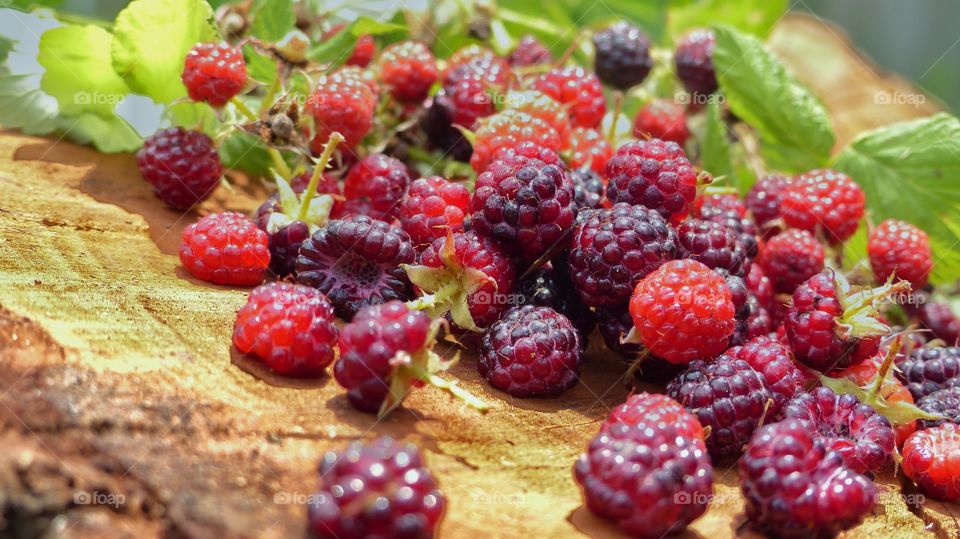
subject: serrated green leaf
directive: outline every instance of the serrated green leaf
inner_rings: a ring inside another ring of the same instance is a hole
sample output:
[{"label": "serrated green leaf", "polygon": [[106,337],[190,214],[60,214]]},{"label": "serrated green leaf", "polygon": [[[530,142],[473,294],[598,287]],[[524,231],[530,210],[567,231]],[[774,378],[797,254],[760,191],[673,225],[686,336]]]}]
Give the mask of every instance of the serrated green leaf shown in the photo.
[{"label": "serrated green leaf", "polygon": [[726,176],[726,184],[736,187],[741,188],[737,181],[735,171],[732,164],[730,143],[727,134],[727,129],[720,114],[719,103],[712,99],[707,108],[706,126],[701,144],[701,166],[715,177]]},{"label": "serrated green leaf", "polygon": [[732,111],[758,132],[761,140],[761,150],[768,165],[772,168],[789,172],[799,172],[823,165],[828,161],[835,138],[827,112],[819,101],[790,75],[782,64],[757,38],[742,33],[728,26],[717,26],[713,61],[720,87]]},{"label": "serrated green leaf", "polygon": [[273,165],[271,158],[263,145],[259,143],[257,138],[245,133],[235,132],[226,138],[218,149],[223,165],[228,168],[239,169],[256,175],[268,175],[270,169]]},{"label": "serrated green leaf", "polygon": [[28,135],[40,135],[49,134],[58,128],[57,117],[59,110],[56,100],[39,89],[38,76],[34,75],[14,75],[6,73],[0,76],[0,124],[6,128],[19,129]]},{"label": "serrated green leaf", "polygon": [[84,112],[76,116],[63,116],[58,119],[59,128],[72,140],[81,144],[91,144],[99,151],[105,153],[115,153],[136,151],[142,144],[142,140],[133,128],[124,120],[116,115],[106,116],[92,112]]},{"label": "serrated green leaf", "polygon": [[278,41],[294,28],[296,22],[296,18],[293,8],[292,0],[254,0],[250,10],[250,15],[253,19],[250,28],[250,32],[261,39],[270,42]]},{"label": "serrated green leaf", "polygon": [[907,221],[925,230],[929,236],[935,260],[931,280],[936,283],[949,283],[960,279],[960,189],[960,120],[946,113],[941,113],[933,116],[886,126],[862,134],[845,148],[837,157],[833,167],[846,173],[861,185],[866,194],[868,208],[874,223],[889,218]]},{"label": "serrated green leaf", "polygon": [[327,40],[312,46],[307,53],[308,58],[319,63],[330,64],[334,66],[339,66],[349,58],[358,38],[364,35],[382,35],[406,31],[406,26],[393,23],[382,22],[366,17],[359,17],[348,26]]},{"label": "serrated green leaf", "polygon": [[161,103],[168,103],[187,94],[180,78],[187,52],[197,43],[214,41],[219,38],[212,24],[213,11],[205,0],[135,0],[117,15],[111,52],[114,70],[124,79],[129,87],[138,93],[148,96]]},{"label": "serrated green leaf", "polygon": [[58,100],[63,115],[76,115],[87,112],[97,113],[107,118],[111,117],[116,106],[129,92],[127,85],[114,71],[111,64],[110,50],[112,35],[101,27],[89,25],[85,26],[68,25],[46,31],[40,39],[37,61],[46,69],[41,81],[41,89]]},{"label": "serrated green leaf", "polygon": [[788,4],[786,0],[696,0],[679,3],[672,2],[668,15],[669,34],[676,39],[689,30],[719,24],[726,24],[746,33],[762,36],[767,35],[773,26],[787,10]]},{"label": "serrated green leaf", "polygon": [[265,84],[273,82],[277,75],[277,67],[274,60],[260,53],[251,46],[248,45],[243,48],[248,74],[250,78]]}]

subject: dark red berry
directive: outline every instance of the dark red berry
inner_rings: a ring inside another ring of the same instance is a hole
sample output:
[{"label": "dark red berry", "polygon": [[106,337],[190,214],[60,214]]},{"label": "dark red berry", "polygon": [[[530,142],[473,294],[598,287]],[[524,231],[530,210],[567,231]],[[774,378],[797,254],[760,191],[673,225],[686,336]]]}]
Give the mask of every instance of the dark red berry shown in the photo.
[{"label": "dark red berry", "polygon": [[681,256],[701,262],[710,268],[724,272],[730,275],[745,277],[750,265],[745,247],[734,232],[720,224],[709,221],[693,219],[688,219],[679,224],[676,229],[679,242]]},{"label": "dark red berry", "polygon": [[734,232],[745,249],[748,258],[754,258],[758,252],[757,228],[748,216],[745,204],[736,195],[726,194],[705,194],[702,198],[702,204],[694,214],[699,218],[706,221],[711,221],[722,225]]},{"label": "dark red berry", "polygon": [[691,210],[697,194],[698,177],[682,148],[674,142],[651,139],[626,143],[620,147],[607,164],[608,189],[607,197],[612,203],[623,202],[636,205],[642,205],[655,210],[675,224],[683,220]]},{"label": "dark red berry", "polygon": [[619,21],[606,28],[595,33],[593,39],[595,51],[594,68],[597,75],[602,82],[617,89],[625,90],[642,83],[654,65],[650,53],[650,41],[646,34],[634,25],[624,21]]},{"label": "dark red berry", "polygon": [[760,179],[752,186],[746,197],[746,204],[758,227],[765,231],[775,234],[779,232],[783,225],[777,223],[781,218],[780,206],[783,192],[789,181],[785,177],[777,175],[771,175]]},{"label": "dark red berry", "polygon": [[606,112],[606,102],[600,81],[597,77],[578,66],[570,67],[557,67],[541,75],[534,83],[534,88],[548,95],[563,104],[569,106],[569,113],[573,125],[589,128],[596,128],[600,125]]},{"label": "dark red berry", "polygon": [[771,280],[775,291],[781,293],[792,294],[796,288],[808,279],[819,273],[823,269],[825,262],[825,252],[823,246],[807,231],[795,229],[790,229],[773,237],[764,244],[757,258],[757,262]]},{"label": "dark red berry", "polygon": [[439,74],[434,55],[424,43],[417,41],[405,41],[388,45],[379,58],[380,78],[395,99],[402,102],[420,102],[426,98],[431,87],[438,78]]},{"label": "dark red berry", "polygon": [[267,234],[258,228],[255,223],[236,211],[209,215],[190,225],[184,230],[179,255],[181,263],[195,277],[215,284],[249,286],[261,283],[265,276],[270,260]]},{"label": "dark red berry", "polygon": [[648,138],[660,139],[674,142],[682,146],[690,135],[686,122],[686,112],[682,106],[671,101],[661,99],[657,99],[646,104],[640,109],[634,121],[633,132],[634,137],[641,139]]},{"label": "dark red berry", "polygon": [[902,463],[904,474],[915,482],[922,492],[941,500],[960,500],[960,427],[953,423],[945,423],[937,427],[918,431],[904,443]]},{"label": "dark red berry", "polygon": [[950,304],[944,302],[930,301],[920,306],[918,310],[918,315],[921,325],[932,333],[934,337],[943,341],[949,346],[953,346],[960,342],[960,320],[954,312]]},{"label": "dark red berry", "polygon": [[246,65],[242,52],[226,44],[202,43],[193,47],[186,56],[184,67],[181,77],[191,99],[200,102],[206,102],[215,107],[221,107],[240,92],[246,83],[247,75]]},{"label": "dark red berry", "polygon": [[565,143],[550,124],[541,119],[519,111],[508,109],[480,121],[480,127],[476,130],[473,145],[473,153],[470,161],[473,168],[479,174],[485,172],[500,151],[518,147],[524,143],[531,143],[558,153]]},{"label": "dark red berry", "polygon": [[745,361],[756,371],[761,375],[766,387],[770,390],[773,400],[773,405],[768,412],[769,417],[778,417],[781,410],[788,400],[804,390],[806,378],[795,363],[788,347],[775,339],[768,336],[761,336],[751,340],[742,346],[734,347],[727,350],[724,355]]},{"label": "dark red berry", "polygon": [[450,109],[450,120],[452,124],[468,129],[474,129],[479,119],[493,115],[496,111],[496,105],[491,94],[492,89],[487,82],[477,78],[466,78],[441,90],[445,96]]},{"label": "dark red berry", "polygon": [[517,285],[516,289],[520,296],[520,305],[534,305],[552,308],[570,320],[580,333],[581,341],[585,347],[586,340],[594,326],[595,322],[593,313],[582,303],[573,286],[565,270],[556,266],[552,263],[548,263],[533,272]]},{"label": "dark red berry", "polygon": [[942,389],[929,394],[917,401],[917,407],[927,413],[940,415],[944,417],[938,419],[930,419],[920,420],[921,428],[930,428],[938,426],[946,422],[956,423],[960,424],[960,387],[951,387],[946,389]]},{"label": "dark red berry", "polygon": [[581,210],[588,209],[597,209],[601,207],[604,201],[605,183],[601,176],[592,170],[587,168],[571,170],[570,175],[574,185],[576,207]]},{"label": "dark red berry", "polygon": [[843,242],[854,234],[864,213],[865,203],[865,195],[862,189],[846,174],[828,169],[817,169],[798,176],[783,189],[780,210],[784,220],[788,226],[805,230],[820,235],[831,243]]},{"label": "dark red berry", "polygon": [[704,440],[706,436],[703,428],[696,417],[679,403],[666,395],[646,393],[630,394],[625,402],[613,408],[607,418],[601,426],[601,432],[606,431],[618,423],[629,425],[647,424],[660,429],[659,425],[664,423],[674,426],[679,434],[686,437]]},{"label": "dark red berry", "polygon": [[757,300],[764,309],[769,309],[773,307],[774,297],[774,291],[772,282],[760,264],[752,264],[745,280],[748,289],[755,295]]},{"label": "dark red berry", "polygon": [[[596,314],[598,329],[607,347],[612,351],[618,354],[624,359],[630,362],[635,361],[644,348],[638,343],[622,342],[633,327],[633,322],[628,309],[624,308],[616,308],[610,309],[598,308]],[[639,365],[639,369],[643,370],[648,359]],[[671,374],[677,374],[682,368]],[[669,375],[668,379],[674,377]]]},{"label": "dark red berry", "polygon": [[508,59],[510,64],[516,67],[529,66],[548,63],[552,60],[552,56],[547,48],[538,40],[533,36],[528,34],[522,37],[515,48],[511,53]]},{"label": "dark red berry", "polygon": [[913,397],[917,401],[928,395],[941,390],[960,386],[960,347],[924,347],[912,351],[909,355],[897,362],[898,370],[894,372],[900,380],[905,384]]},{"label": "dark red berry", "polygon": [[713,51],[715,47],[715,37],[712,30],[700,29],[688,33],[678,44],[674,56],[674,62],[677,75],[687,90],[696,97],[709,95],[717,90],[718,85],[712,61]]},{"label": "dark red berry", "polygon": [[154,194],[171,208],[181,210],[190,208],[209,197],[220,181],[222,170],[221,161],[212,140],[202,132],[186,130],[180,127],[173,127],[159,131],[147,138],[136,156],[138,168],[143,178],[152,185]]},{"label": "dark red berry", "polygon": [[354,164],[347,173],[344,179],[345,210],[349,213],[368,215],[373,218],[385,221],[392,221],[400,212],[400,204],[412,180],[405,164],[397,159],[381,154],[371,154]]},{"label": "dark red berry", "polygon": [[461,162],[468,162],[472,154],[472,145],[454,125],[457,112],[450,97],[445,90],[440,90],[432,99],[426,110],[421,121],[421,126],[426,134],[430,147],[442,151],[444,155]]},{"label": "dark red berry", "polygon": [[447,66],[441,77],[443,87],[448,88],[467,78],[482,79],[489,87],[505,87],[511,78],[511,72],[509,64],[506,59],[496,55],[493,51],[475,44],[460,49],[447,59]]}]

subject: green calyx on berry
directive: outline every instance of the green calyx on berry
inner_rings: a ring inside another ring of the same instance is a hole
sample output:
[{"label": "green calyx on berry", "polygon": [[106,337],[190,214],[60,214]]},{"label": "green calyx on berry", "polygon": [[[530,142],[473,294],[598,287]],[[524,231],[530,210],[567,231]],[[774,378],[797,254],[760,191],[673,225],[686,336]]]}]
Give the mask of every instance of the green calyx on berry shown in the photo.
[{"label": "green calyx on berry", "polygon": [[385,417],[399,406],[413,387],[428,384],[443,390],[481,412],[486,413],[490,407],[473,394],[459,386],[456,381],[440,377],[438,373],[446,371],[459,361],[459,351],[450,360],[445,359],[433,350],[440,328],[449,326],[445,319],[433,319],[424,348],[414,352],[400,351],[390,360],[392,368],[389,378],[390,382],[389,390],[378,413],[378,418]]},{"label": "green calyx on berry", "polygon": [[496,281],[489,276],[474,268],[466,266],[456,258],[453,233],[449,230],[439,254],[442,264],[441,268],[406,264],[401,265],[412,283],[426,294],[408,303],[410,309],[426,310],[432,318],[438,318],[449,312],[454,323],[459,327],[480,333],[483,329],[477,326],[470,312],[468,301],[469,296],[490,283],[496,288]]},{"label": "green calyx on berry", "polygon": [[300,221],[308,225],[311,234],[319,228],[327,223],[334,204],[333,195],[316,195],[320,178],[328,165],[335,149],[344,139],[339,133],[333,132],[322,154],[316,162],[308,186],[299,198],[289,184],[281,175],[274,173],[277,187],[280,205],[280,210],[271,214],[267,223],[267,233],[274,233],[296,221]]},{"label": "green calyx on berry", "polygon": [[834,284],[836,296],[843,308],[843,314],[838,318],[836,330],[838,336],[844,339],[852,339],[888,335],[891,329],[877,317],[878,311],[877,307],[879,303],[887,300],[895,294],[907,293],[911,290],[909,283],[904,281],[894,283],[890,280],[882,286],[871,289],[859,288],[852,286],[844,275],[839,272],[834,272]]}]

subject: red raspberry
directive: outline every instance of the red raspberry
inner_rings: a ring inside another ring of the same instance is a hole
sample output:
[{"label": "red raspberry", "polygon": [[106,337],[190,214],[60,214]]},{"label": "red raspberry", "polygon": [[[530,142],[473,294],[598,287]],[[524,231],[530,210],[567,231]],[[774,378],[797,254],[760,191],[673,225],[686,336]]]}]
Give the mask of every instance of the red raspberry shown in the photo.
[{"label": "red raspberry", "polygon": [[258,228],[254,222],[236,211],[209,215],[190,225],[184,230],[179,255],[182,265],[195,277],[216,284],[227,285],[252,286],[262,282],[270,261],[267,234]]},{"label": "red raspberry", "polygon": [[531,142],[554,152],[559,152],[563,144],[555,129],[543,120],[525,113],[508,109],[480,121],[480,126],[475,133],[475,139],[473,145],[473,153],[470,162],[474,170],[478,173],[485,171],[495,156],[501,149],[514,148],[525,142]]},{"label": "red raspberry", "polygon": [[864,213],[865,195],[861,188],[848,175],[829,169],[817,169],[801,175],[788,184],[783,190],[781,204],[781,212],[784,220],[788,226],[819,234],[832,243],[843,242],[854,234]]},{"label": "red raspberry", "polygon": [[614,521],[622,529],[633,536],[643,538],[658,538],[681,531],[694,520],[704,513],[713,492],[713,471],[702,440],[682,434],[674,425],[662,422],[631,425],[617,423],[602,431],[594,438],[574,466],[575,479],[581,486],[587,507],[598,516]]},{"label": "red raspberry", "polygon": [[321,539],[364,539],[372,537],[395,538],[406,537],[433,538],[447,503],[445,497],[438,489],[437,483],[425,465],[418,449],[413,444],[401,444],[386,436],[367,443],[358,440],[341,452],[330,451],[324,454],[318,468],[320,491],[310,498],[308,517],[310,530]]},{"label": "red raspberry", "polygon": [[751,187],[746,197],[746,205],[760,228],[771,234],[779,233],[781,227],[775,223],[781,219],[781,202],[784,190],[788,184],[788,180],[782,176],[772,175],[760,179]]},{"label": "red raspberry", "polygon": [[645,207],[619,203],[610,208],[590,213],[574,230],[571,248],[567,259],[570,276],[577,291],[586,304],[593,307],[624,307],[638,282],[665,262],[676,258],[678,254],[678,240],[675,232],[658,213]]},{"label": "red raspberry", "polygon": [[334,318],[333,309],[323,294],[313,288],[289,283],[268,283],[254,289],[248,297],[247,302],[238,312],[233,332],[233,342],[239,351],[253,354],[262,360],[272,370],[283,375],[309,377],[320,375],[334,359],[334,347],[337,342],[338,331]]},{"label": "red raspberry", "polygon": [[763,427],[755,434],[739,464],[741,490],[745,499],[747,518],[771,536],[792,539],[816,537],[832,537],[841,531],[857,525],[873,508],[878,491],[870,480],[845,466],[839,453],[828,450],[822,438],[817,436],[813,426],[801,420],[791,419]]},{"label": "red raspberry", "polygon": [[366,216],[349,216],[343,219],[331,221],[302,243],[296,263],[296,272],[298,282],[318,289],[327,295],[340,318],[350,320],[359,309],[367,305],[383,303],[392,300],[408,300],[412,294],[410,283],[400,265],[413,262],[416,254],[408,235],[398,228]]},{"label": "red raspberry", "polygon": [[926,285],[933,263],[929,240],[925,232],[914,226],[902,221],[886,220],[870,232],[868,243],[868,253],[871,266],[876,277],[881,282],[886,281],[890,276],[910,282],[915,291]]},{"label": "red raspberry", "polygon": [[630,310],[640,341],[654,354],[673,363],[687,363],[698,358],[713,358],[725,350],[735,327],[734,306],[730,289],[721,275],[699,262],[692,260],[676,260],[667,262],[639,281],[630,300]]},{"label": "red raspberry", "polygon": [[824,268],[825,254],[823,246],[807,231],[795,229],[791,229],[775,236],[765,243],[756,261],[771,279],[775,292],[790,294],[802,283],[818,273]]},{"label": "red raspberry", "polygon": [[781,409],[796,394],[803,391],[806,383],[806,378],[795,363],[788,347],[770,336],[761,336],[753,339],[742,346],[734,347],[727,350],[723,355],[738,359],[743,360],[759,373],[764,382],[766,387],[770,390],[774,403],[768,412],[769,417],[778,417]]},{"label": "red raspberry", "polygon": [[221,107],[239,93],[246,83],[247,73],[244,57],[240,51],[226,44],[202,43],[194,46],[187,54],[181,78],[191,99],[198,102],[206,102],[214,107]]},{"label": "red raspberry", "polygon": [[578,66],[571,67],[557,67],[541,75],[534,83],[534,88],[548,95],[563,104],[569,106],[569,113],[573,125],[588,128],[595,128],[599,127],[606,112],[606,103],[602,90],[602,85],[597,77]]},{"label": "red raspberry", "polygon": [[479,119],[493,115],[496,111],[496,106],[490,93],[491,89],[486,82],[478,78],[467,78],[439,91],[448,97],[447,101],[451,111],[451,124],[455,124],[468,129],[473,129]]},{"label": "red raspberry", "polygon": [[510,64],[515,67],[529,66],[550,63],[552,56],[549,50],[538,40],[534,36],[527,34],[522,37],[515,48],[511,53],[508,59]]},{"label": "red raspberry", "polygon": [[704,430],[697,418],[679,403],[666,395],[642,392],[638,394],[631,394],[625,402],[612,409],[607,418],[601,426],[600,432],[605,432],[618,423],[629,425],[645,424],[650,425],[666,424],[674,426],[679,434],[686,437],[704,440],[705,436]]},{"label": "red raspberry", "polygon": [[694,95],[694,103],[700,103],[702,98],[698,97],[714,93],[717,89],[718,85],[712,61],[713,51],[715,47],[715,36],[712,30],[704,29],[699,29],[689,32],[678,44],[674,56],[676,74],[683,84],[687,91]]},{"label": "red raspberry", "polygon": [[147,138],[136,156],[138,168],[143,178],[152,185],[154,194],[171,208],[180,210],[187,209],[206,199],[219,184],[222,173],[221,161],[212,140],[202,132],[186,130],[180,127],[173,127],[159,131]]},{"label": "red raspberry", "polygon": [[762,377],[747,362],[724,355],[712,361],[697,360],[690,363],[689,368],[667,385],[667,394],[696,415],[701,425],[711,431],[705,444],[712,457],[718,460],[729,460],[738,456],[763,418],[772,395],[765,385]]},{"label": "red raspberry", "polygon": [[851,394],[838,395],[826,387],[819,387],[808,393],[797,394],[783,409],[783,418],[804,420],[812,424],[828,449],[839,453],[843,458],[845,465],[857,473],[878,472],[892,465],[895,448],[895,434],[888,420]]},{"label": "red raspberry", "polygon": [[774,299],[774,292],[772,282],[760,264],[752,264],[745,280],[747,287],[756,297],[761,306],[765,309],[769,309],[773,307]]},{"label": "red raspberry", "polygon": [[918,401],[924,397],[942,389],[960,387],[960,347],[924,347],[912,351],[909,355],[897,362],[898,370],[894,373],[907,387],[914,399]]},{"label": "red raspberry", "polygon": [[613,154],[613,149],[609,142],[595,129],[580,127],[574,127],[570,133],[569,138],[569,155],[566,163],[573,169],[588,167],[602,177],[606,172],[606,163]]},{"label": "red raspberry", "polygon": [[508,303],[505,296],[514,288],[515,270],[512,260],[493,241],[469,231],[460,233],[448,233],[447,237],[437,239],[422,252],[418,266],[405,266],[406,271],[415,285],[428,295],[416,300],[429,308],[435,317],[449,312],[455,324],[462,328],[477,331],[494,323]]},{"label": "red raspberry", "polygon": [[477,366],[480,374],[493,386],[515,397],[554,397],[573,387],[579,379],[583,358],[583,346],[578,332],[569,319],[549,307],[528,305],[509,309],[489,329],[482,338]]},{"label": "red raspberry", "polygon": [[417,41],[405,41],[388,45],[379,58],[380,72],[380,77],[395,99],[402,102],[418,102],[423,100],[427,97],[430,88],[438,78],[439,74],[434,55],[424,43]]},{"label": "red raspberry", "polygon": [[573,183],[565,167],[546,163],[537,159],[526,159],[522,165],[515,159],[501,160],[496,158],[477,178],[471,201],[471,222],[477,233],[497,241],[505,250],[526,260],[535,260],[552,249],[562,247],[569,239],[577,213]]},{"label": "red raspberry", "polygon": [[634,136],[641,139],[652,138],[675,142],[682,146],[690,135],[689,131],[686,125],[686,114],[683,107],[673,102],[662,99],[658,99],[648,103],[641,108],[635,119],[633,131]]},{"label": "red raspberry", "polygon": [[511,91],[506,98],[509,109],[520,111],[542,120],[554,128],[558,135],[564,148],[569,144],[571,125],[567,113],[567,109],[557,101],[542,92],[534,90],[526,91]]},{"label": "red raspberry", "polygon": [[510,67],[506,59],[497,56],[492,50],[473,44],[458,50],[447,61],[447,66],[442,75],[442,86],[447,89],[462,80],[470,78],[482,80],[490,87],[505,87],[509,81],[511,74]]},{"label": "red raspberry", "polygon": [[923,492],[938,499],[947,500],[960,499],[960,426],[952,423],[946,423],[938,427],[919,431],[909,438],[904,445],[902,466],[905,475],[914,481]]},{"label": "red raspberry", "polygon": [[593,37],[593,42],[595,50],[594,69],[599,79],[609,86],[622,90],[626,90],[643,82],[653,66],[653,60],[650,54],[650,42],[648,36],[637,27],[625,21],[617,21],[610,26],[595,33]]},{"label": "red raspberry", "polygon": [[363,35],[357,39],[353,50],[350,57],[346,60],[345,65],[352,66],[366,67],[372,60],[376,52],[376,45],[374,39],[371,35]]},{"label": "red raspberry", "polygon": [[676,227],[681,257],[696,260],[711,268],[727,274],[741,277],[745,276],[750,266],[746,248],[733,231],[720,224],[714,222],[695,219],[686,219]]},{"label": "red raspberry", "polygon": [[952,346],[960,342],[960,318],[958,318],[949,304],[944,302],[937,302],[933,301],[922,304],[918,310],[918,315],[921,325],[932,333],[934,337],[939,339]]},{"label": "red raspberry", "polygon": [[392,221],[400,212],[401,202],[406,193],[411,180],[410,174],[405,164],[397,159],[381,154],[371,154],[353,165],[344,177],[345,212],[366,215],[384,221]]},{"label": "red raspberry", "polygon": [[432,243],[435,239],[446,236],[448,230],[458,232],[463,230],[464,217],[469,205],[470,193],[462,183],[451,182],[439,176],[433,176],[414,181],[411,185],[409,191],[400,208],[400,219],[403,230],[409,234],[415,246],[423,246]]},{"label": "red raspberry", "polygon": [[879,318],[874,303],[902,289],[896,285],[886,285],[876,289],[854,293],[844,276],[831,270],[824,270],[797,287],[792,297],[792,304],[784,321],[784,327],[792,349],[798,361],[820,372],[826,372],[859,363],[878,352],[879,336],[889,334],[889,329]]},{"label": "red raspberry", "polygon": [[345,65],[337,69],[334,73],[342,77],[355,79],[367,85],[375,97],[380,96],[380,85],[375,73],[371,69],[366,69],[356,66]]},{"label": "red raspberry", "polygon": [[[917,403],[917,407],[926,413],[940,416],[942,417],[922,420],[920,423],[922,428],[926,429],[933,428],[948,422],[956,424],[960,424],[960,387],[953,387],[946,389],[938,390],[920,399]],[[903,390],[911,403],[913,400],[909,392],[904,388]],[[898,442],[899,440],[899,430],[898,432]]]},{"label": "red raspberry", "polygon": [[612,203],[623,202],[644,206],[656,210],[673,223],[678,224],[692,209],[697,193],[698,177],[682,148],[677,143],[655,139],[625,143],[607,163],[608,192],[607,197]]},{"label": "red raspberry", "polygon": [[320,153],[334,131],[343,134],[347,148],[354,148],[372,128],[376,96],[367,84],[357,77],[341,73],[335,72],[331,74],[319,77],[313,92],[307,101],[304,111],[313,117],[314,121],[315,136],[311,144],[311,148],[315,153]]}]

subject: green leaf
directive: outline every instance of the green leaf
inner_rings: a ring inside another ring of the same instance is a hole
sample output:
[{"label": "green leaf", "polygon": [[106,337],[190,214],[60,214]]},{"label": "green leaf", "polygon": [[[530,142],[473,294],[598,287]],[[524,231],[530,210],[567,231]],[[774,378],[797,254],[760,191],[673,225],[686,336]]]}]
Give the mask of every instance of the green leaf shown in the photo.
[{"label": "green leaf", "polygon": [[711,173],[714,177],[725,176],[728,184],[740,188],[732,163],[730,143],[727,134],[727,129],[720,114],[719,103],[715,100],[711,100],[708,106],[706,118],[706,126],[701,146],[701,167]]},{"label": "green leaf", "polygon": [[726,24],[746,33],[762,36],[766,36],[788,8],[788,2],[784,0],[697,0],[682,2],[672,2],[668,15],[669,34],[676,39],[689,30],[719,24]]},{"label": "green leaf", "polygon": [[264,146],[253,136],[245,133],[235,132],[226,138],[218,149],[224,167],[238,169],[254,174],[267,175],[273,163]]},{"label": "green leaf", "polygon": [[296,19],[291,0],[254,0],[250,10],[250,15],[253,19],[250,28],[252,34],[268,42],[278,41],[294,28]]},{"label": "green leaf", "polygon": [[60,129],[71,139],[81,144],[91,144],[101,152],[106,153],[132,152],[138,149],[142,144],[142,140],[133,128],[124,120],[116,115],[106,116],[92,112],[84,112],[76,116],[63,116],[58,121]]},{"label": "green leaf", "polygon": [[6,128],[19,129],[28,135],[41,135],[48,134],[57,129],[58,111],[57,101],[39,89],[37,75],[14,75],[7,73],[0,75],[0,124]]},{"label": "green leaf", "polygon": [[828,115],[821,103],[806,89],[799,84],[757,38],[739,32],[729,26],[718,26],[716,30],[716,46],[713,59],[720,87],[732,111],[758,132],[761,142],[761,150],[769,166],[787,172],[797,172],[821,166],[827,162],[835,139]]},{"label": "green leaf", "polygon": [[277,75],[277,68],[275,60],[259,53],[254,47],[248,45],[243,48],[248,74],[250,78],[265,84],[273,82]]},{"label": "green leaf", "polygon": [[[13,48],[14,42],[7,38],[0,36],[0,64],[5,63],[9,54]],[[0,66],[1,69],[5,66]]]},{"label": "green leaf", "polygon": [[37,61],[45,68],[40,87],[47,93],[57,98],[62,114],[74,115],[86,112],[93,112],[108,118],[112,116],[117,104],[130,92],[126,84],[112,69],[110,54],[112,35],[101,27],[90,25],[86,26],[68,25],[46,31],[40,38]]},{"label": "green leaf", "polygon": [[361,17],[353,21],[350,25],[327,40],[312,46],[307,53],[308,58],[319,63],[331,64],[333,66],[338,66],[348,59],[355,45],[358,38],[364,35],[382,35],[405,31],[406,27],[399,24],[382,22],[366,17]]},{"label": "green leaf", "polygon": [[865,192],[871,217],[877,223],[888,218],[904,220],[922,228],[929,235],[935,261],[931,278],[934,283],[949,283],[960,279],[960,178],[960,120],[946,113],[941,113],[933,116],[886,126],[862,134],[845,148],[837,157],[833,167],[848,174],[861,185]]},{"label": "green leaf", "polygon": [[55,8],[59,6],[63,3],[62,0],[0,0],[0,8],[10,8],[25,12],[29,12],[35,7],[40,7]]},{"label": "green leaf", "polygon": [[124,79],[129,87],[138,93],[148,96],[161,103],[168,103],[187,94],[180,78],[187,52],[197,43],[214,41],[219,38],[212,24],[213,11],[208,3],[203,0],[135,0],[117,15],[111,52],[114,70]]}]

